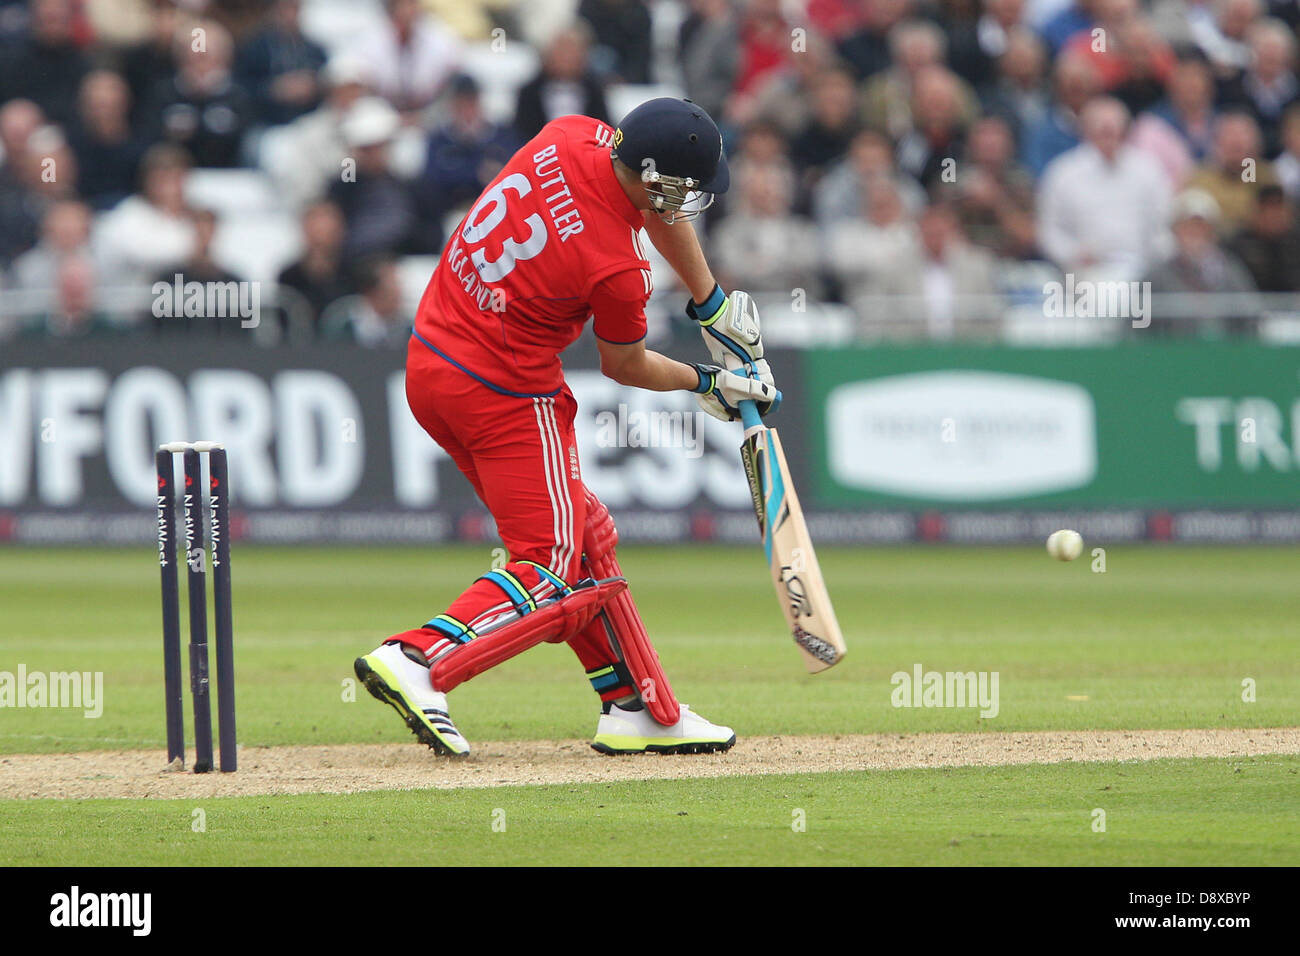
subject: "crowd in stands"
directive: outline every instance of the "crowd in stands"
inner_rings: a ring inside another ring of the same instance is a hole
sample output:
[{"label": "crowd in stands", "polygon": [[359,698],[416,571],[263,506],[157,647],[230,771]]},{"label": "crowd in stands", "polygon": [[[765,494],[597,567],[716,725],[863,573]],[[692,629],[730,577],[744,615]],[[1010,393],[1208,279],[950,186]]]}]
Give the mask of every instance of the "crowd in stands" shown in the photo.
[{"label": "crowd in stands", "polygon": [[[228,333],[240,326],[157,317],[108,305],[103,290],[173,280],[221,282],[253,278],[222,253],[223,212],[194,200],[188,187],[197,170],[256,170],[294,228],[270,279],[314,337],[398,346],[412,321],[398,266],[408,257],[434,259],[465,209],[514,151],[553,117],[580,112],[612,122],[627,90],[675,90],[706,107],[724,131],[734,185],[700,221],[707,254],[725,287],[847,305],[866,327],[879,319],[937,339],[992,325],[1015,296],[1053,276],[1111,282],[1150,281],[1153,291],[1203,303],[1196,321],[1158,323],[1166,334],[1249,329],[1250,295],[1300,292],[1300,82],[1297,78],[1298,0],[353,0],[0,0],[0,337]],[[470,52],[506,50],[514,44],[536,52],[506,109],[494,108],[482,74],[465,68]],[[310,16],[323,3],[335,18]]]}]

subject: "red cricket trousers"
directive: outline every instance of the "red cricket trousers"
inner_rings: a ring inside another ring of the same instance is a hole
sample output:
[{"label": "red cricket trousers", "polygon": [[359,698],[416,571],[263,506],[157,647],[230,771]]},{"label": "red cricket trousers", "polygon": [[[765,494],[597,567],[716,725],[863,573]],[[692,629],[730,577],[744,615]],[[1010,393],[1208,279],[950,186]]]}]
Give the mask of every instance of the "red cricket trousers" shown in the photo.
[{"label": "red cricket trousers", "polygon": [[[423,651],[430,661],[457,650],[457,625],[471,630],[505,613],[524,589],[536,598],[554,594],[553,582],[542,569],[570,585],[582,577],[582,555],[587,493],[582,482],[574,426],[577,404],[567,385],[551,397],[505,394],[458,367],[413,336],[408,349],[406,384],[408,402],[417,421],[457,464],[493,517],[510,559],[505,567],[481,577],[424,628],[393,636]],[[616,664],[620,679],[625,672],[599,620],[569,642],[604,700],[618,699],[633,692],[630,681],[613,681],[609,670]]]}]

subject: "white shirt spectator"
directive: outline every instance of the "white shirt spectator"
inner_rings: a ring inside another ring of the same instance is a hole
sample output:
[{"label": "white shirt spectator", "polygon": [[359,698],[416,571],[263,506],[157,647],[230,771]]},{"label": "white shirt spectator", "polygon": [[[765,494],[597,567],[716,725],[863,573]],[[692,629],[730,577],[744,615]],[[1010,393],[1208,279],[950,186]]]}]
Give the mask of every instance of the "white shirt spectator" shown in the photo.
[{"label": "white shirt spectator", "polygon": [[848,298],[860,295],[874,287],[885,275],[913,257],[917,242],[914,222],[909,219],[900,219],[889,224],[879,225],[860,219],[845,219],[833,224],[825,236],[826,266],[840,281]]},{"label": "white shirt spectator", "polygon": [[1273,169],[1288,198],[1294,202],[1300,197],[1300,158],[1288,151],[1281,154],[1273,163]]},{"label": "white shirt spectator", "polygon": [[124,284],[151,282],[161,274],[185,261],[194,249],[195,232],[192,220],[185,216],[174,216],[151,204],[139,195],[128,197],[99,219],[92,237],[92,247],[103,276],[110,277],[109,282]]},{"label": "white shirt spectator", "polygon": [[1137,280],[1161,258],[1169,246],[1167,227],[1171,188],[1161,168],[1148,156],[1128,146],[1121,146],[1110,163],[1097,148],[1085,142],[1061,155],[1046,167],[1038,192],[1039,241],[1045,253],[1067,272],[1086,272],[1090,277],[1120,280]]},{"label": "white shirt spectator", "polygon": [[460,55],[460,44],[456,37],[428,15],[421,15],[413,25],[410,41],[404,45],[399,44],[396,32],[387,20],[359,38],[349,53],[367,64],[373,89],[401,111],[422,109],[431,104],[457,69]]},{"label": "white shirt spectator", "polygon": [[[844,160],[832,167],[818,182],[812,192],[813,217],[821,229],[830,229],[841,220],[855,218],[867,205],[869,188],[860,174],[849,161]],[[914,178],[904,173],[896,173],[890,176],[891,183],[898,192],[906,210],[911,216],[919,213],[926,203],[926,194]]]},{"label": "white shirt spectator", "polygon": [[713,256],[719,273],[726,276],[728,285],[755,291],[779,291],[789,294],[792,289],[803,288],[811,298],[820,294],[820,283],[816,277],[820,262],[817,231],[808,220],[795,216],[757,216],[738,212],[731,214],[716,227],[712,242]]}]

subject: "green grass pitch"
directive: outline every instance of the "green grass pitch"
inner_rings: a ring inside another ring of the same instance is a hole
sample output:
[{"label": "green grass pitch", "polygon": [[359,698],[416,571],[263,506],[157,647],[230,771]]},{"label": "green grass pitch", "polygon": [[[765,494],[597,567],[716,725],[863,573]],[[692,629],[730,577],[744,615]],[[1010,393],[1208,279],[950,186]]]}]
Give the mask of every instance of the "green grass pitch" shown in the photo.
[{"label": "green grass pitch", "polygon": [[[1105,573],[1094,573],[1087,558],[1061,565],[1036,548],[823,549],[819,556],[851,651],[840,667],[809,677],[783,628],[760,548],[628,547],[620,557],[679,698],[745,735],[1295,726],[1300,715],[1300,550],[1287,548],[1119,547],[1107,550]],[[602,863],[611,844],[645,862],[961,864],[1300,864],[1300,756],[1131,762],[884,771],[533,787],[204,800],[208,832],[190,833],[190,801],[0,801],[0,861],[12,863]],[[239,730],[244,745],[408,741],[392,712],[365,696],[347,700],[351,660],[386,635],[427,620],[491,561],[491,548],[382,549],[273,549],[236,546],[233,557]],[[106,707],[98,720],[67,710],[0,709],[0,754],[148,748],[164,751],[158,574],[151,549],[15,549],[0,550],[0,671],[103,671]],[[545,645],[459,688],[451,700],[459,727],[473,740],[588,739],[598,710],[575,657],[563,646]],[[893,707],[889,675],[919,663],[927,670],[998,671],[1000,713],[983,720],[974,709]],[[1108,831],[1093,832],[1089,812],[1107,807]],[[791,828],[795,809],[806,811],[806,831]],[[1255,683],[1255,701],[1242,700],[1247,679]]]}]

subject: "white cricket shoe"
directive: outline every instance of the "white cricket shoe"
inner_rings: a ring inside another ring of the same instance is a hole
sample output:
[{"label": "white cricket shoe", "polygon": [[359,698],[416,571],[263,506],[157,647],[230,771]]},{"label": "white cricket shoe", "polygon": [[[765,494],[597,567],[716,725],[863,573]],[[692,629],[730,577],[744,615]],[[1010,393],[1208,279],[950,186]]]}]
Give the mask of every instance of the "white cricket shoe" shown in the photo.
[{"label": "white cricket shoe", "polygon": [[687,704],[680,705],[680,717],[676,724],[666,727],[656,722],[644,708],[640,710],[626,710],[613,703],[609,712],[600,716],[596,735],[592,743],[593,749],[604,754],[657,753],[671,754],[704,753],[727,750],[735,743],[736,737],[731,728],[713,724],[691,711]]},{"label": "white cricket shoe", "polygon": [[399,643],[387,643],[366,655],[355,660],[354,669],[357,676],[375,698],[393,706],[420,741],[441,754],[449,756],[463,756],[470,752],[469,744],[450,720],[445,694],[433,689],[429,676],[429,668],[407,656]]}]

